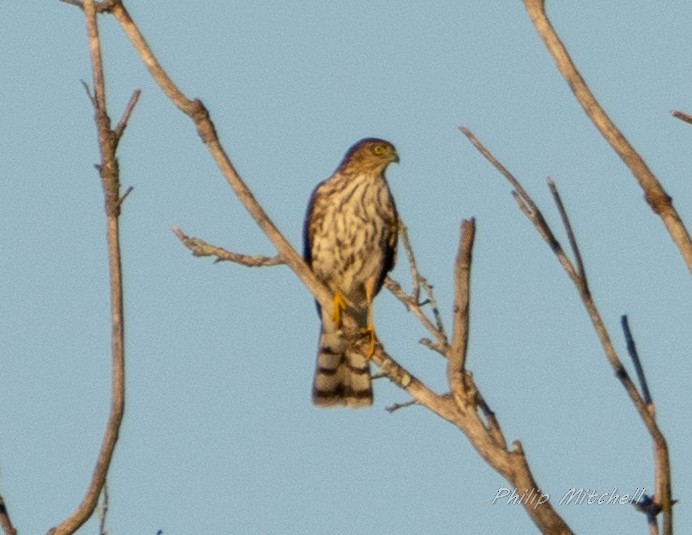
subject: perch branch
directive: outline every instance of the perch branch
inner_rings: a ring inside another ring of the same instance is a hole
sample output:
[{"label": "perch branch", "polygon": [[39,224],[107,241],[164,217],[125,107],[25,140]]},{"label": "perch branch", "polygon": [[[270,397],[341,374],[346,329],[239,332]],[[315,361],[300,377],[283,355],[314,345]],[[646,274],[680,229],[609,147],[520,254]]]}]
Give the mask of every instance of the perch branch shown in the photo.
[{"label": "perch branch", "polygon": [[630,170],[642,189],[647,202],[655,213],[661,218],[673,241],[680,251],[689,271],[692,273],[692,239],[674,207],[670,197],[646,163],[616,126],[598,102],[585,82],[553,27],[545,12],[545,0],[524,0],[525,7],[535,28],[552,57],[557,67],[586,114],[616,153]]},{"label": "perch branch", "polygon": [[[179,90],[160,65],[121,1],[112,0],[110,12],[115,16],[152,76],[171,101],[195,123],[198,132],[228,183],[256,223],[274,245],[280,257],[304,284],[322,306],[329,306],[331,299],[330,292],[314,276],[312,272],[275,226],[235,170],[220,142],[208,112],[199,100],[190,100]],[[521,449],[515,448],[510,452],[497,438],[497,434],[490,431],[477,411],[476,403],[479,398],[474,385],[468,389],[471,404],[461,407],[449,396],[435,393],[416,378],[385,352],[378,341],[371,359],[390,380],[403,389],[418,403],[459,428],[468,438],[481,457],[505,477],[520,492],[539,491]],[[547,503],[524,505],[526,512],[543,531],[555,534],[567,534],[572,533],[551,504]],[[420,284],[427,294],[438,328],[442,330],[441,316],[435,304],[431,286],[421,279]],[[366,335],[354,342],[353,350],[363,354],[370,353],[370,337]],[[343,319],[345,329],[357,328],[356,323],[347,311]]]}]

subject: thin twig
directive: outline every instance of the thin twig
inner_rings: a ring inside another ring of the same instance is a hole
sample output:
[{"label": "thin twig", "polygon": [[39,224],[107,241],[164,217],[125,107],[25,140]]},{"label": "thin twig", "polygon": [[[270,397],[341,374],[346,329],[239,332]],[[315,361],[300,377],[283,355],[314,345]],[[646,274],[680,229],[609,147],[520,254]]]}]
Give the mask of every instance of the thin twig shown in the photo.
[{"label": "thin twig", "polygon": [[469,332],[470,274],[471,269],[472,253],[475,235],[475,219],[462,221],[458,251],[454,269],[455,293],[453,309],[453,321],[452,340],[448,353],[447,375],[451,390],[455,396],[458,401],[465,393],[463,377],[465,373],[465,364],[468,346]]},{"label": "thin twig", "polygon": [[395,403],[386,407],[385,410],[390,414],[400,409],[409,407],[414,406],[420,404],[415,400],[410,400],[410,401],[402,403]]},{"label": "thin twig", "polygon": [[649,407],[653,407],[653,404],[645,374],[640,360],[633,336],[630,329],[627,315],[621,315],[621,323],[626,341],[628,351],[634,366],[643,395],[644,401]]},{"label": "thin twig", "polygon": [[[476,388],[476,404],[481,411],[487,423],[487,427],[490,433],[495,439],[501,447],[506,448],[506,440],[500,426],[495,414],[486,402],[480,392]],[[464,379],[467,381],[468,377]]]},{"label": "thin twig", "polygon": [[660,216],[673,241],[680,251],[690,273],[692,273],[692,239],[673,205],[672,200],[647,164],[617,127],[600,105],[582,77],[553,27],[545,12],[545,0],[524,0],[524,4],[534,26],[554,60],[557,67],[585,112],[601,134],[630,170],[644,192],[646,200],[654,212]]},{"label": "thin twig", "polygon": [[531,198],[519,182],[500,161],[496,159],[492,153],[487,149],[485,147],[469,129],[461,125],[459,129],[485,158],[509,181],[515,190],[528,205],[532,211],[536,211],[537,209]]},{"label": "thin twig", "polygon": [[114,131],[115,138],[119,141],[123,134],[127,126],[130,117],[137,103],[141,93],[141,89],[136,89],[133,93],[129,101],[119,122]]},{"label": "thin twig", "polygon": [[119,201],[119,205],[122,205],[126,199],[134,189],[134,187],[133,186],[129,186],[126,190],[124,194],[120,197]]},{"label": "thin twig", "polygon": [[119,239],[119,219],[121,200],[119,190],[119,171],[115,152],[117,145],[114,132],[110,128],[110,120],[106,107],[105,83],[97,20],[97,9],[93,0],[84,0],[83,5],[87,30],[93,75],[93,96],[89,95],[93,106],[101,156],[100,171],[105,200],[111,295],[112,341],[112,396],[110,412],[102,443],[90,483],[81,502],[72,514],[49,533],[56,535],[72,534],[91,517],[97,505],[111,463],[124,413],[125,391],[124,320],[121,258]]},{"label": "thin twig", "polygon": [[446,359],[447,357],[448,346],[439,344],[434,342],[428,338],[423,338],[419,339],[419,343],[429,349],[438,353]]},{"label": "thin twig", "polygon": [[685,122],[690,123],[692,124],[692,115],[689,114],[681,111],[675,110],[671,112],[672,116],[677,118]]},{"label": "thin twig", "polygon": [[99,526],[99,535],[106,535],[106,524],[109,506],[109,501],[108,484],[106,480],[103,487],[102,494],[101,506],[99,514],[100,519]]},{"label": "thin twig", "polygon": [[[448,345],[448,341],[435,299],[432,287],[420,273],[405,224],[400,220],[399,230],[403,246],[408,259],[412,283],[412,289],[411,294],[406,294],[399,283],[390,277],[386,278],[385,285],[395,297],[405,305],[408,311],[413,312],[422,324],[437,340],[434,350],[445,356]],[[430,320],[421,307],[430,303],[435,323]],[[424,302],[420,302],[420,292],[422,284],[428,297]],[[427,347],[432,347],[427,344],[423,344]]]},{"label": "thin twig", "polygon": [[0,525],[4,531],[5,535],[17,535],[17,532],[13,525],[8,512],[6,506],[5,502],[2,496],[0,496]]},{"label": "thin twig", "polygon": [[436,323],[437,330],[444,341],[445,342],[441,345],[448,346],[448,340],[442,319],[435,296],[433,286],[421,275],[420,280],[421,285],[427,296],[427,302],[430,306]]},{"label": "thin twig", "polygon": [[[412,312],[421,323],[435,338],[437,342],[436,345],[440,347],[446,348],[447,341],[444,333],[439,330],[425,314],[420,304],[411,296],[405,293],[400,284],[393,279],[387,277],[384,284],[387,288],[398,300],[404,304],[408,311]],[[443,349],[442,354],[445,354]]]},{"label": "thin twig", "polygon": [[177,227],[173,227],[172,231],[178,238],[194,255],[199,257],[210,256],[216,257],[216,261],[229,261],[249,267],[263,267],[281,265],[286,264],[280,256],[269,257],[263,256],[252,256],[235,253],[219,247],[211,245],[201,239],[187,236]]},{"label": "thin twig", "polygon": [[657,516],[661,511],[660,506],[649,496],[645,494],[634,506],[636,510],[645,514],[646,516],[650,535],[659,535],[659,528],[657,520]]},{"label": "thin twig", "polygon": [[577,267],[577,272],[584,292],[589,293],[589,291],[586,274],[579,247],[569,218],[555,183],[551,178],[548,178],[547,183],[560,214],[574,257]]},{"label": "thin twig", "polygon": [[468,128],[460,127],[461,131],[481,154],[507,179],[514,189],[512,194],[519,208],[534,225],[539,234],[550,247],[557,257],[563,267],[575,284],[582,286],[584,282],[578,271],[567,256],[541,212],[531,197],[516,178],[477,138]]},{"label": "thin twig", "polygon": [[542,214],[530,196],[519,182],[514,176],[477,138],[468,128],[462,126],[458,128],[469,140],[474,146],[510,183],[514,189],[514,197],[521,209],[534,224],[542,229],[541,235],[555,252],[561,250],[561,246],[545,221]]},{"label": "thin twig", "polygon": [[411,297],[415,303],[420,303],[420,275],[418,270],[414,252],[411,244],[406,225],[400,219],[399,231],[403,247],[406,252],[411,275],[412,285]]},{"label": "thin twig", "polygon": [[95,97],[92,93],[90,88],[86,81],[82,80],[81,79],[81,83],[88,97],[91,102],[93,108],[96,109],[98,105],[96,101]]}]

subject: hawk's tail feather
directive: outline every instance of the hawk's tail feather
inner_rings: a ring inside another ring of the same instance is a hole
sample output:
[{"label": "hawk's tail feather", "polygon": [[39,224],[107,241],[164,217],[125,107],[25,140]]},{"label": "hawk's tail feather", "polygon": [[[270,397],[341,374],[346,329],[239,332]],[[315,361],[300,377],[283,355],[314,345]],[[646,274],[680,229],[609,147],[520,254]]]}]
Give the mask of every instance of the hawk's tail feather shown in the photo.
[{"label": "hawk's tail feather", "polygon": [[344,340],[339,334],[322,332],[320,336],[320,342],[311,398],[316,406],[325,407],[344,406],[354,408],[372,405],[373,401],[373,395],[369,361],[365,356],[350,349]]}]

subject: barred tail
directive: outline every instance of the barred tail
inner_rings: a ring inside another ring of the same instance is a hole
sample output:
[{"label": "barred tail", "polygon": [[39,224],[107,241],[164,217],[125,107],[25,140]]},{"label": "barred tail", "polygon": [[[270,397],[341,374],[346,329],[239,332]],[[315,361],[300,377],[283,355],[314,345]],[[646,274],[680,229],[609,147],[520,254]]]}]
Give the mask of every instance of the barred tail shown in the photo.
[{"label": "barred tail", "polygon": [[313,403],[319,407],[325,407],[344,406],[354,408],[368,406],[373,403],[373,397],[369,361],[365,356],[351,350],[341,334],[337,332],[327,332],[323,329],[320,334],[320,339],[316,369],[313,383],[312,396]]}]

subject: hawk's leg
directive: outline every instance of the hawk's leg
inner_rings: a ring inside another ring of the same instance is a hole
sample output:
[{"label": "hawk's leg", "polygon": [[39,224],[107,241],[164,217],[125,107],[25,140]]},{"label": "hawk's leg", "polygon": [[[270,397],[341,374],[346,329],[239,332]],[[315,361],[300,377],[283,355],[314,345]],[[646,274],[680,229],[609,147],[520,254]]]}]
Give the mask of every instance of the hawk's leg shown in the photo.
[{"label": "hawk's leg", "polygon": [[338,292],[336,292],[333,297],[332,320],[334,324],[340,327],[342,322],[342,314],[346,309],[346,303],[342,295]]}]

